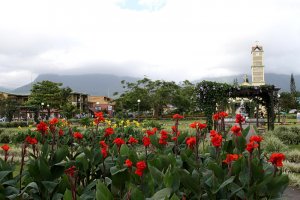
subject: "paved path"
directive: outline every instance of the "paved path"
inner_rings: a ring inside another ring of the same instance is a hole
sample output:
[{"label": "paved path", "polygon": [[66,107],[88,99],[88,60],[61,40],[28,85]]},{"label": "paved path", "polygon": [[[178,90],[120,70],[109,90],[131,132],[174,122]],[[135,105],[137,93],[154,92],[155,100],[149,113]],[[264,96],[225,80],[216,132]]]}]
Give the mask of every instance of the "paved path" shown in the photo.
[{"label": "paved path", "polygon": [[285,191],[284,190],[283,199],[288,200],[300,200],[300,189],[298,189],[293,187],[288,187]]}]

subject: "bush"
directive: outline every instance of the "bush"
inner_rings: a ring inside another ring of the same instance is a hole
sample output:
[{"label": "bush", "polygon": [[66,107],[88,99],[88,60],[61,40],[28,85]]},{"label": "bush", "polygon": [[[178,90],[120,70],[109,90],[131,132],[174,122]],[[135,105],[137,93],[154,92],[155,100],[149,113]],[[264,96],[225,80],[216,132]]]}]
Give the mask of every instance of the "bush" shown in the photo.
[{"label": "bush", "polygon": [[5,128],[20,127],[27,127],[27,122],[25,121],[14,121],[12,122],[6,122],[0,123],[0,128]]},{"label": "bush", "polygon": [[162,129],[162,123],[161,125],[158,121],[150,120],[144,120],[143,123],[143,127],[146,128],[152,128],[156,127],[158,130]]},{"label": "bush", "polygon": [[298,187],[299,189],[300,185],[300,174],[293,173],[289,173],[288,175],[289,179],[289,185],[291,186]]},{"label": "bush", "polygon": [[20,135],[22,135],[22,131],[18,130],[20,129],[12,128],[7,128],[5,129],[0,129],[0,143],[19,143],[24,141],[25,137],[25,136],[20,139],[19,136]]},{"label": "bush", "polygon": [[269,134],[268,133],[265,137],[264,135],[264,141],[263,139],[262,145],[264,149],[264,151],[268,153],[277,152],[281,152],[286,150],[287,148],[287,146],[277,137],[273,135]]},{"label": "bush", "polygon": [[296,127],[286,128],[288,127],[279,127],[274,130],[274,135],[278,137],[284,144],[299,144],[300,140],[300,128]]},{"label": "bush", "polygon": [[296,150],[293,150],[286,152],[286,159],[290,162],[300,163],[300,151],[295,149]]},{"label": "bush", "polygon": [[283,163],[283,171],[289,173],[300,173],[300,163],[295,163],[287,161]]}]

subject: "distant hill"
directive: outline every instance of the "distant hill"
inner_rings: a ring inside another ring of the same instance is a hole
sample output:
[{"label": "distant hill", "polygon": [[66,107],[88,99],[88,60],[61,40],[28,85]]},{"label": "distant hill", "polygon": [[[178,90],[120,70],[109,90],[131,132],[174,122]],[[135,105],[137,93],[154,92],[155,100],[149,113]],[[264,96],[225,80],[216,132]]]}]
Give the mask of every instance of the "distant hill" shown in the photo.
[{"label": "distant hill", "polygon": [[[285,91],[290,91],[290,79],[291,75],[276,74],[270,73],[266,73],[265,76],[265,80],[266,84],[273,85],[277,86],[277,87],[281,88],[280,92]],[[206,78],[195,81],[196,82],[200,82],[203,80],[213,81],[227,83],[232,84],[235,78],[237,78],[238,82],[241,83],[243,82],[243,75],[236,75],[234,76],[217,77],[213,78]],[[294,77],[296,85],[297,90],[300,90],[300,75],[294,75]],[[248,78],[251,84],[252,76],[248,76]]]},{"label": "distant hill", "polygon": [[10,92],[12,90],[7,88],[2,87],[0,87],[0,92]]},{"label": "distant hill", "polygon": [[[115,92],[120,92],[124,91],[121,84],[121,81],[124,80],[128,82],[136,82],[139,78],[132,77],[126,76],[122,77],[113,75],[105,74],[95,74],[73,75],[62,75],[48,74],[38,75],[34,82],[15,89],[8,92],[20,94],[29,94],[33,83],[47,80],[55,82],[59,82],[63,83],[63,87],[70,87],[73,91],[85,93],[91,95],[111,96]],[[265,79],[267,84],[271,84],[281,88],[281,91],[290,91],[290,75],[283,75],[279,74],[265,73]],[[222,82],[232,84],[234,79],[237,78],[239,83],[243,83],[243,75],[237,75],[233,76],[229,76],[212,78],[205,78],[192,82],[199,82],[203,80]],[[300,90],[300,75],[294,75],[297,90]],[[250,75],[248,78],[251,83],[252,78]],[[0,91],[7,91],[9,90],[1,90],[0,87]]]},{"label": "distant hill", "polygon": [[121,83],[122,79],[128,82],[134,82],[138,80],[138,78],[131,77],[127,76],[122,77],[113,75],[105,74],[95,74],[73,75],[62,75],[48,74],[39,75],[32,83],[17,88],[11,92],[21,94],[29,94],[32,86],[32,84],[46,80],[63,83],[63,87],[70,87],[73,91],[78,92],[85,93],[90,95],[111,96],[115,92],[122,92],[123,90]]}]

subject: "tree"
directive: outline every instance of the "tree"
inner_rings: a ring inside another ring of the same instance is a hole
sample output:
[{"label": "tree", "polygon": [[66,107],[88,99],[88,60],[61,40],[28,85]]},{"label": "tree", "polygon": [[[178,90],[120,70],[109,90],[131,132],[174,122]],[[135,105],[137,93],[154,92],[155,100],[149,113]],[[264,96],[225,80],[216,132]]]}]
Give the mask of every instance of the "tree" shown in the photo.
[{"label": "tree", "polygon": [[296,86],[294,78],[293,73],[291,74],[290,85],[290,90],[291,94],[295,97],[296,93]]},{"label": "tree", "polygon": [[70,88],[61,88],[62,84],[63,83],[57,83],[49,81],[41,81],[43,82],[38,82],[33,85],[27,104],[28,105],[34,106],[38,108],[42,108],[42,103],[43,103],[48,112],[48,118],[50,115],[50,109],[62,109],[63,106],[67,104],[69,98],[72,91]]},{"label": "tree", "polygon": [[295,99],[291,93],[287,92],[282,92],[280,95],[279,101],[280,109],[281,110],[285,111],[286,112],[287,112],[292,109],[295,109],[297,106],[297,104],[295,100],[293,99]]},{"label": "tree", "polygon": [[0,114],[1,116],[5,116],[9,122],[11,122],[13,118],[14,114],[16,114],[19,109],[17,102],[13,100],[9,99],[4,99],[0,100]]},{"label": "tree", "polygon": [[234,78],[233,82],[233,86],[236,87],[240,86],[239,85],[238,80],[237,78]]}]

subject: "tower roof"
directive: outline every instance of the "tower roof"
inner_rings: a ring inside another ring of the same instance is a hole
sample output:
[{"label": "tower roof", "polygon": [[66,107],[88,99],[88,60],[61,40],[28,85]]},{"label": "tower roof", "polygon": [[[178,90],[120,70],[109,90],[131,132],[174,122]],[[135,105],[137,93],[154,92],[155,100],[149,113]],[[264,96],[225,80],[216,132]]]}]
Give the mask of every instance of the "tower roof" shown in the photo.
[{"label": "tower roof", "polygon": [[262,51],[263,51],[263,49],[262,44],[261,46],[257,40],[256,43],[252,46],[252,50],[251,53],[257,50]]}]

